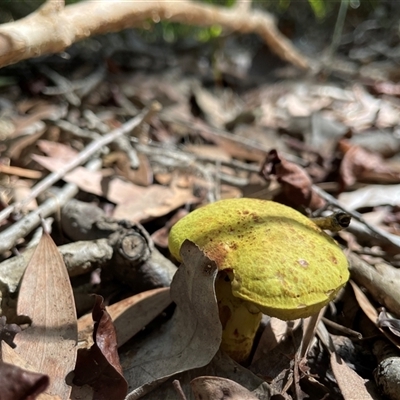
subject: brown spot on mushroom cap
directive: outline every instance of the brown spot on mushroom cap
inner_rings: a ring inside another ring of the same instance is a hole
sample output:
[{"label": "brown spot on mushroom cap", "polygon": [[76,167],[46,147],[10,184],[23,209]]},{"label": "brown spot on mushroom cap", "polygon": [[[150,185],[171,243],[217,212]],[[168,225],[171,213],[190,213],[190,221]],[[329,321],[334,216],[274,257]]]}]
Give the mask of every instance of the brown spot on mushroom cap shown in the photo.
[{"label": "brown spot on mushroom cap", "polygon": [[180,260],[179,249],[185,238],[193,241],[211,259],[216,262],[219,270],[232,269],[232,294],[256,305],[263,313],[283,319],[293,319],[310,315],[317,311],[331,300],[348,279],[349,275],[347,260],[337,243],[307,218],[298,212],[286,206],[274,202],[255,199],[229,199],[210,204],[191,213],[178,222],[172,229],[169,240],[169,246],[172,254]]}]

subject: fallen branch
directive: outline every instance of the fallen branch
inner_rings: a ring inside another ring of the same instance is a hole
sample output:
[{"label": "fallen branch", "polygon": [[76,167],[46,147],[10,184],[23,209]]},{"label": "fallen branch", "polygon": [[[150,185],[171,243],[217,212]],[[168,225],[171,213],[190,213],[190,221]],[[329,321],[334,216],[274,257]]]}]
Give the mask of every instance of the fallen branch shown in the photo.
[{"label": "fallen branch", "polygon": [[146,20],[151,19],[156,22],[164,20],[186,24],[202,26],[219,25],[226,30],[244,33],[257,33],[275,53],[283,59],[302,69],[309,69],[309,60],[298,51],[285,36],[280,33],[271,14],[255,10],[247,10],[240,7],[226,8],[183,0],[178,2],[168,1],[121,1],[117,2],[108,0],[84,1],[64,7],[64,0],[49,0],[36,11],[23,19],[0,25],[0,67],[26,59],[46,54],[61,52],[74,43],[85,38],[95,35],[119,31],[123,29],[141,26]]}]

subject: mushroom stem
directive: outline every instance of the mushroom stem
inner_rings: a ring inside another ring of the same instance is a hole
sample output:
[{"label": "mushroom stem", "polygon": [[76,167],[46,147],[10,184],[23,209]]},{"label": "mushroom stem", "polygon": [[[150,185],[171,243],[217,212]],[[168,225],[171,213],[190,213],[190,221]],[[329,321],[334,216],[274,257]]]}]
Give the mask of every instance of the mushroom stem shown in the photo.
[{"label": "mushroom stem", "polygon": [[261,320],[262,314],[258,308],[254,305],[237,297],[233,296],[232,292],[231,283],[228,274],[222,271],[218,275],[215,283],[217,302],[218,300],[219,315],[223,330],[222,335],[221,349],[237,362],[240,363],[247,361],[251,352],[255,336]]}]

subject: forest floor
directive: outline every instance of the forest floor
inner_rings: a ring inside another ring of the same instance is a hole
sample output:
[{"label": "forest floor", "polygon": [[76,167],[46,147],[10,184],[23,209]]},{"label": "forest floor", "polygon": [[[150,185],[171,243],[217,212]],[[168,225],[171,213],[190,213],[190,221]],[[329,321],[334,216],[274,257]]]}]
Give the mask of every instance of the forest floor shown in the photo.
[{"label": "forest floor", "polygon": [[[383,7],[343,35],[338,51],[330,55],[325,51],[330,44],[312,29],[291,39],[308,57],[314,56],[325,67],[304,72],[278,58],[254,35],[224,35],[204,43],[189,38],[174,43],[145,41],[135,30],[88,39],[67,49],[64,53],[26,61],[0,70],[0,316],[1,357],[3,361],[0,385],[10,391],[2,399],[30,398],[115,399],[213,399],[400,399],[400,326],[400,270],[400,90],[399,77],[400,43],[397,31],[384,25],[389,16]],[[192,211],[214,201],[242,197],[273,200],[294,208],[311,218],[342,211],[353,217],[348,229],[329,233],[340,244],[348,260],[351,279],[324,310],[308,338],[307,321],[286,322],[264,316],[249,360],[240,366],[218,349],[221,332],[219,321],[200,318],[215,311],[216,297],[201,299],[213,278],[175,283],[171,301],[169,287],[179,264],[168,251],[168,234],[173,224]],[[189,315],[178,314],[180,302]],[[29,376],[14,366],[34,372]],[[301,348],[310,343],[306,356]]]}]

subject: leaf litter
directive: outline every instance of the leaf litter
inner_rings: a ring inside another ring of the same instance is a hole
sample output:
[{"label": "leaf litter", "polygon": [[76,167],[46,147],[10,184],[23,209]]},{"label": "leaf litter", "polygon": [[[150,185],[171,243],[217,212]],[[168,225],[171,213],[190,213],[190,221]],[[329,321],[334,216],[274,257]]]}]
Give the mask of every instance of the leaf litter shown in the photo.
[{"label": "leaf litter", "polygon": [[[388,341],[398,347],[398,270],[399,124],[398,85],[390,65],[371,61],[371,57],[394,57],[383,36],[373,47],[368,45],[369,30],[362,23],[340,48],[340,56],[360,67],[358,76],[340,69],[339,62],[317,76],[307,77],[292,69],[286,79],[280,78],[283,68],[272,63],[267,79],[257,76],[221,56],[232,45],[236,54],[245,54],[241,40],[231,37],[213,54],[204,47],[201,59],[214,62],[199,63],[199,46],[187,49],[185,56],[161,61],[161,66],[140,63],[156,51],[152,44],[144,44],[145,52],[121,58],[115,48],[99,67],[103,79],[85,91],[85,75],[94,64],[90,57],[80,61],[72,51],[60,64],[45,58],[39,75],[2,88],[0,122],[2,129],[0,164],[1,183],[0,242],[12,242],[1,255],[0,280],[2,362],[0,366],[0,387],[24,397],[61,399],[70,398],[126,398],[175,399],[180,394],[189,399],[203,398],[258,399],[285,398],[363,399],[396,398],[386,389],[397,382],[387,364],[397,365],[399,354],[388,356],[376,343]],[[336,211],[359,212],[365,220],[353,221],[346,232],[331,233],[348,253],[352,281],[325,311],[326,335],[321,335],[321,320],[309,333],[310,349],[303,359],[304,325],[301,321],[288,323],[264,317],[250,361],[245,365],[237,365],[219,350],[221,330],[214,291],[215,269],[199,250],[188,243],[184,251],[199,269],[178,268],[176,275],[167,247],[169,229],[180,218],[201,205],[224,198],[245,196],[276,200],[316,217]],[[77,167],[43,187],[44,178],[64,168],[110,131],[124,125],[141,112],[143,118],[122,137],[100,148]],[[51,236],[44,233],[32,257],[29,245],[37,243],[39,216],[33,214],[38,207],[56,218]],[[72,219],[71,212],[78,203],[65,207],[73,197],[90,207]],[[74,362],[78,349],[93,357],[82,364]],[[115,47],[112,35],[99,39],[103,46]],[[351,358],[367,353],[363,368]],[[365,221],[387,234],[383,236],[369,229]],[[55,207],[41,206],[58,195]],[[17,221],[30,226],[22,235]],[[102,296],[104,303],[89,296],[92,292]],[[366,328],[363,317],[372,322],[372,331]],[[102,210],[92,218],[88,209]],[[24,76],[11,68],[4,73]],[[153,101],[158,101],[163,109],[151,107]],[[247,63],[255,69],[257,57]],[[146,68],[133,68],[133,60]],[[98,165],[87,163],[92,156]]]}]

